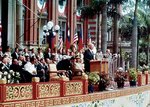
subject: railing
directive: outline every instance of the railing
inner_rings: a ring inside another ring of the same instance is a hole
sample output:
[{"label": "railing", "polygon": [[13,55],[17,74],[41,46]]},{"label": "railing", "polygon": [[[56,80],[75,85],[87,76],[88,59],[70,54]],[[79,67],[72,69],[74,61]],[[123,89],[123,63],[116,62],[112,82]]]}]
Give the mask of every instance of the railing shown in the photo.
[{"label": "railing", "polygon": [[[4,80],[0,80],[0,103],[0,107],[4,107],[2,106],[1,105],[5,105],[7,102],[7,104],[11,102],[19,102],[34,101],[34,102],[38,101],[42,101],[44,100],[46,104],[50,105],[49,103],[53,103],[51,105],[59,105],[65,103],[63,104],[68,104],[68,102],[73,103],[77,103],[77,98],[79,99],[78,101],[81,102],[83,97],[83,96],[87,96],[85,95],[88,94],[88,80],[86,79],[75,80],[67,81],[62,81],[64,80],[58,81],[40,82],[39,83],[39,78],[33,78],[33,82],[31,83],[10,84],[6,84],[6,81]],[[138,73],[137,84],[139,86],[150,84],[150,74],[147,72],[146,71],[143,75],[140,71],[140,73]],[[107,68],[107,63],[105,63],[104,66],[106,65]],[[90,93],[88,96],[92,96]],[[87,98],[88,100],[88,97],[85,97],[85,100]],[[91,99],[95,97],[94,95]],[[70,100],[68,100],[68,98],[69,96]],[[106,69],[104,70],[109,70],[107,69]],[[90,101],[89,99],[88,101]],[[35,104],[37,104],[36,102]],[[109,96],[109,93],[108,94]],[[80,100],[81,98],[81,101]],[[51,102],[52,101],[54,102]]]},{"label": "railing", "polygon": [[54,98],[70,96],[79,95],[87,94],[88,92],[88,81],[86,80],[74,80],[70,81],[59,81],[41,82],[33,81],[32,83],[16,84],[4,84],[6,83],[1,81],[0,86],[0,103],[5,102],[12,102],[28,100],[34,100],[46,98]]},{"label": "railing", "polygon": [[138,76],[137,83],[138,81],[138,86],[141,86],[149,84],[150,78],[150,74],[148,72],[147,70],[143,75],[140,71],[138,74]]},{"label": "railing", "polygon": [[[62,97],[71,96],[87,94],[88,92],[88,80],[74,80],[70,81],[59,81],[41,82],[35,82],[33,81],[32,83],[16,84],[6,84],[1,82],[0,87],[0,102],[21,101],[19,100],[31,100],[47,98]],[[137,85],[140,86],[148,84],[149,80],[150,82],[149,74],[146,72],[145,74],[139,73],[138,76]]]},{"label": "railing", "polygon": [[[0,107],[32,107],[43,107],[56,106],[66,104],[72,104],[77,103],[97,101],[101,100],[114,98],[116,97],[125,96],[133,94],[140,93],[144,91],[146,91],[150,89],[149,85],[141,87],[131,88],[126,88],[121,90],[113,91],[108,91],[99,93],[87,94],[87,90],[88,82],[87,80],[74,80],[70,81],[57,81],[43,82],[39,82],[33,81],[32,83],[16,84],[4,84],[6,83],[1,81],[0,88]],[[150,74],[147,73],[143,74],[139,73],[138,76],[138,86],[145,85],[150,81],[150,77],[149,79]]]}]

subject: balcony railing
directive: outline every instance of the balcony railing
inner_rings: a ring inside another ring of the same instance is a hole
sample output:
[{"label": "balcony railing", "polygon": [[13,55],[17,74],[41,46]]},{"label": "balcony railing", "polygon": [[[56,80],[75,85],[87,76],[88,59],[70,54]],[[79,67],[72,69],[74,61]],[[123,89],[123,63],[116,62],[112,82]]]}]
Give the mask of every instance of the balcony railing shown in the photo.
[{"label": "balcony railing", "polygon": [[63,97],[75,95],[80,95],[87,94],[88,92],[88,80],[73,80],[71,81],[59,81],[41,82],[34,82],[34,81],[31,83],[12,84],[5,84],[5,82],[1,81],[0,86],[0,103],[3,102],[10,102],[26,100],[33,100],[47,98]]}]

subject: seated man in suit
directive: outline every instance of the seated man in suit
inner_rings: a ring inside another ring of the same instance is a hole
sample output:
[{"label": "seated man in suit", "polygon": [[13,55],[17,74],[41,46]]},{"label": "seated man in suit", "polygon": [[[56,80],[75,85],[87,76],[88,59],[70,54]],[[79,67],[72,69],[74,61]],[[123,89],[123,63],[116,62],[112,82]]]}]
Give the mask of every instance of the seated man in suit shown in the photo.
[{"label": "seated man in suit", "polygon": [[34,57],[30,58],[30,62],[29,60],[24,66],[24,71],[25,69],[24,73],[26,73],[24,75],[26,79],[26,82],[31,82],[32,78],[32,77],[36,77],[37,76],[37,72],[35,67],[35,63],[36,59]]},{"label": "seated man in suit", "polygon": [[37,65],[37,74],[40,78],[41,83],[42,82],[49,81],[49,77],[48,66],[45,61],[45,59],[41,58],[43,59],[40,59],[39,63]]},{"label": "seated man in suit", "polygon": [[8,59],[7,55],[6,55],[2,57],[2,62],[0,64],[0,71],[4,72],[5,71],[9,72],[10,68],[8,61],[9,63],[9,57]]},{"label": "seated man in suit", "polygon": [[51,53],[51,49],[49,48],[47,48],[45,53],[44,56],[45,60],[47,58],[51,59],[52,54]]},{"label": "seated man in suit", "polygon": [[19,55],[19,49],[17,48],[14,49],[16,50],[12,53],[11,57],[12,55],[12,59],[18,59]]}]

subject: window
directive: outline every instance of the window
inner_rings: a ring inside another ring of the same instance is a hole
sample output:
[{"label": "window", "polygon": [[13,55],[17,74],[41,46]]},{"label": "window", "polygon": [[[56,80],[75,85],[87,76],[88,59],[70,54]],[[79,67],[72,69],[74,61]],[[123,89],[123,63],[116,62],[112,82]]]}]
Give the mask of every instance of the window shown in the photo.
[{"label": "window", "polygon": [[64,21],[59,21],[60,31],[60,35],[62,36],[63,40],[64,43],[66,39],[66,22]]},{"label": "window", "polygon": [[78,9],[83,6],[83,0],[77,0],[77,9]]},{"label": "window", "polygon": [[77,26],[77,30],[78,38],[82,39],[83,42],[83,27],[82,23],[78,23]]},{"label": "window", "polygon": [[77,0],[77,16],[80,16],[81,14],[81,10],[80,9],[83,5],[83,0]]},{"label": "window", "polygon": [[62,6],[65,4],[63,3],[67,0],[59,0],[59,5]]}]

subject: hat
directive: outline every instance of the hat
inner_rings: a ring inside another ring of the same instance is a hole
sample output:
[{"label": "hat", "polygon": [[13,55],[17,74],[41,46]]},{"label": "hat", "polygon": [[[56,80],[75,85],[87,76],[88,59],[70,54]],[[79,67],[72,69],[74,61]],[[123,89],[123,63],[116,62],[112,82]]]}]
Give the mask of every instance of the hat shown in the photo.
[{"label": "hat", "polygon": [[78,52],[75,56],[76,59],[80,59],[80,54]]},{"label": "hat", "polygon": [[120,68],[119,66],[118,71],[123,72],[124,70],[121,66]]}]

